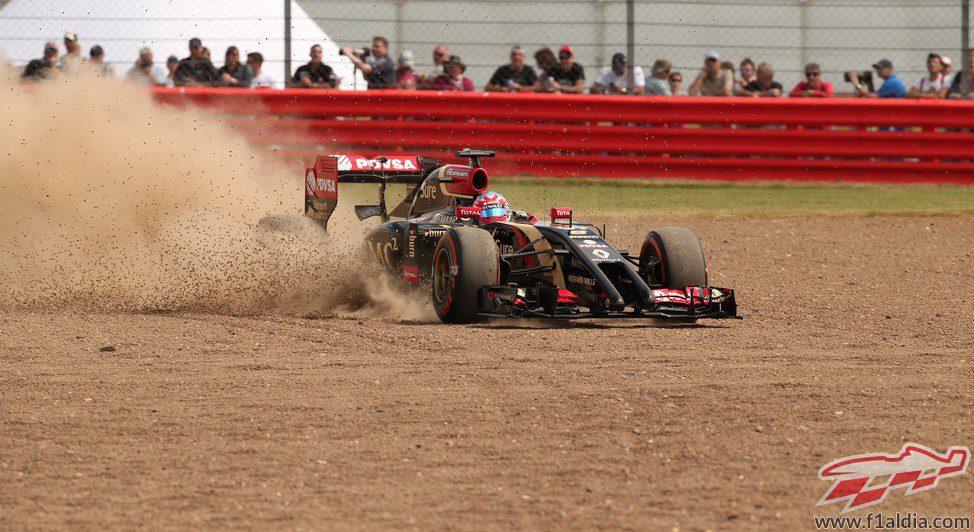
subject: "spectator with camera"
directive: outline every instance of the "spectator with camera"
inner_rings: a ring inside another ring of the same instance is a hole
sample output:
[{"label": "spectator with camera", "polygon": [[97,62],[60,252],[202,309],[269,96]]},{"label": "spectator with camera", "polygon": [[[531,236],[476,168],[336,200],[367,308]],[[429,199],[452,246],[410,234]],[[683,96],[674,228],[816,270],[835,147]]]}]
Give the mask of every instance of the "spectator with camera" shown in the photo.
[{"label": "spectator with camera", "polygon": [[965,51],[965,62],[963,70],[955,73],[946,97],[952,99],[974,99],[974,48]]},{"label": "spectator with camera", "polygon": [[830,98],[834,96],[833,84],[821,80],[821,67],[816,63],[810,63],[805,66],[804,73],[806,80],[798,83],[788,96],[794,98],[800,97],[813,98]]},{"label": "spectator with camera", "polygon": [[321,88],[326,89],[337,88],[342,78],[336,76],[332,68],[322,62],[323,52],[321,45],[315,43],[310,49],[309,53],[310,61],[296,70],[292,80],[295,87],[306,88]]},{"label": "spectator with camera", "polygon": [[671,62],[665,59],[659,59],[654,62],[651,73],[645,80],[645,94],[650,95],[660,95],[669,96],[673,95],[669,83],[672,65]]},{"label": "spectator with camera", "polygon": [[621,53],[617,53],[612,56],[611,67],[605,67],[601,69],[591,89],[592,94],[644,94],[646,80],[642,68],[638,66],[632,67],[633,81],[634,87],[629,86],[628,61],[625,55]]},{"label": "spectator with camera", "polygon": [[139,50],[139,56],[134,65],[126,74],[126,79],[141,85],[156,86],[160,87],[166,85],[166,73],[159,67],[154,65],[152,50],[148,47],[144,47]]},{"label": "spectator with camera", "polygon": [[894,72],[893,63],[888,59],[883,59],[872,65],[877,75],[884,80],[883,84],[874,92],[872,89],[871,73],[866,72],[862,73],[850,72],[846,73],[845,79],[854,85],[857,97],[876,98],[903,98],[907,95],[907,90],[905,85],[902,81]]},{"label": "spectator with camera", "polygon": [[357,50],[347,47],[341,48],[341,54],[347,56],[360,71],[365,75],[368,90],[394,88],[396,84],[396,66],[394,62],[388,55],[388,40],[381,36],[375,36],[372,41],[371,52],[371,60],[369,54],[362,50]]},{"label": "spectator with camera", "polygon": [[174,86],[211,86],[218,78],[216,69],[210,61],[203,55],[203,47],[200,39],[195,37],[189,40],[189,56],[181,60],[174,74]]},{"label": "spectator with camera", "polygon": [[475,89],[472,79],[463,76],[466,67],[459,56],[453,55],[443,64],[444,73],[431,80],[430,87],[434,90],[448,91],[455,92],[473,92]]},{"label": "spectator with camera", "polygon": [[275,88],[275,82],[274,78],[262,70],[264,59],[262,54],[258,52],[252,52],[247,54],[247,65],[250,67],[253,74],[250,86],[252,88]]},{"label": "spectator with camera", "polygon": [[693,82],[689,88],[689,96],[731,96],[733,93],[734,79],[733,72],[721,68],[720,55],[715,51],[710,51],[705,56],[704,67]]},{"label": "spectator with camera", "polygon": [[740,91],[739,95],[754,97],[780,97],[783,92],[783,86],[773,79],[774,72],[772,66],[768,63],[764,62],[758,65],[756,72],[755,80],[749,83]]},{"label": "spectator with camera", "polygon": [[225,53],[225,64],[217,71],[218,77],[216,82],[216,86],[246,88],[250,88],[253,77],[253,71],[249,65],[240,63],[239,49],[235,46],[229,46]]},{"label": "spectator with camera", "polygon": [[539,81],[538,76],[534,69],[525,63],[525,54],[521,46],[514,46],[511,50],[509,64],[499,67],[494,73],[485,87],[485,91],[503,91],[510,92],[533,91],[539,89]]},{"label": "spectator with camera", "polygon": [[927,59],[927,65],[928,75],[919,78],[913,86],[908,91],[907,96],[911,98],[936,99],[940,99],[945,97],[949,89],[949,84],[944,73],[944,65],[940,55],[935,53],[929,53]]}]

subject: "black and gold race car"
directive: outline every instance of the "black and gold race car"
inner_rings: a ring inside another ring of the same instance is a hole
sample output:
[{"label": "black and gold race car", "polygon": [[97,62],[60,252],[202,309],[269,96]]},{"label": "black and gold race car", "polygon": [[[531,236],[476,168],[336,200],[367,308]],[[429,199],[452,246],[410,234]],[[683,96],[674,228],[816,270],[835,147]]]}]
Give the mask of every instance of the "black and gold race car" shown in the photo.
[{"label": "black and gold race car", "polygon": [[[379,202],[374,205],[357,205],[354,210],[360,220],[378,216],[383,222],[365,237],[370,255],[403,282],[429,289],[436,312],[443,322],[464,323],[491,317],[563,319],[576,318],[652,318],[689,323],[701,318],[738,318],[734,291],[728,288],[708,287],[708,272],[700,241],[690,230],[676,226],[649,231],[637,256],[606,243],[603,228],[573,220],[571,208],[551,208],[550,221],[540,221],[530,214],[514,211],[506,221],[480,222],[480,209],[474,205],[475,198],[487,190],[489,177],[480,160],[495,155],[489,151],[463,150],[455,154],[470,161],[468,165],[440,165],[436,160],[417,156],[364,157],[352,155],[320,155],[306,173],[305,214],[326,228],[337,204],[340,183],[373,183],[379,186]],[[410,187],[405,199],[390,211],[386,204],[386,186],[403,183]]]}]

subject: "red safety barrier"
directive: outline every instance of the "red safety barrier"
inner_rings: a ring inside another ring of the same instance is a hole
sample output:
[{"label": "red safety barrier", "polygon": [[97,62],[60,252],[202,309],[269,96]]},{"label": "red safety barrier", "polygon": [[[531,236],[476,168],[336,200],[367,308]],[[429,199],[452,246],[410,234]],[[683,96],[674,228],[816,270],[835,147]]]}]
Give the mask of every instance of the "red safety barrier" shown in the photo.
[{"label": "red safety barrier", "polygon": [[159,102],[179,106],[199,106],[213,111],[252,142],[284,155],[308,157],[321,150],[376,154],[402,150],[448,159],[454,149],[469,147],[498,150],[498,158],[490,164],[493,173],[570,176],[886,181],[891,182],[928,181],[974,183],[974,132],[974,105],[969,102],[924,100],[685,98],[489,93],[457,93],[390,91],[364,92],[305,90],[158,89],[154,91]]}]

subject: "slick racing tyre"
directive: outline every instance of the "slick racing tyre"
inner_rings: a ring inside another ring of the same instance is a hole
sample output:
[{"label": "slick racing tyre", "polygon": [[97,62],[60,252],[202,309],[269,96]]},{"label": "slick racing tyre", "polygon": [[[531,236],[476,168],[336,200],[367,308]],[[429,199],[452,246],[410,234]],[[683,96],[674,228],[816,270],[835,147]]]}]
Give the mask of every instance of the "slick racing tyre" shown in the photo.
[{"label": "slick racing tyre", "polygon": [[495,285],[499,283],[499,250],[491,234],[484,230],[471,227],[455,227],[446,232],[440,239],[433,254],[432,275],[432,296],[434,307],[441,321],[448,323],[470,323],[478,320],[478,292],[484,285]]},{"label": "slick racing tyre", "polygon": [[689,286],[706,286],[708,282],[708,275],[704,253],[700,241],[691,230],[680,227],[668,227],[652,231],[645,238],[639,257],[639,271],[649,285],[660,285],[664,288],[682,290]]}]

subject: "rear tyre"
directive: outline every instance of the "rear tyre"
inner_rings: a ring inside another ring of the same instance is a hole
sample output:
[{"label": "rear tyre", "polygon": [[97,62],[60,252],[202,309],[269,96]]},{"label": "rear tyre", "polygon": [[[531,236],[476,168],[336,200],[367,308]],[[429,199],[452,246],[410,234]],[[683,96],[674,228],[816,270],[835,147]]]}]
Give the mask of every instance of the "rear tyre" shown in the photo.
[{"label": "rear tyre", "polygon": [[639,258],[639,270],[644,279],[651,285],[660,285],[665,288],[682,290],[689,286],[706,286],[708,282],[708,275],[704,253],[700,241],[691,230],[680,227],[668,227],[652,231],[645,238]]},{"label": "rear tyre", "polygon": [[432,296],[434,307],[441,321],[448,323],[468,323],[477,321],[478,293],[483,286],[499,284],[500,260],[498,247],[490,233],[481,229],[470,227],[455,227],[446,232],[440,239],[433,254],[432,275]]}]

